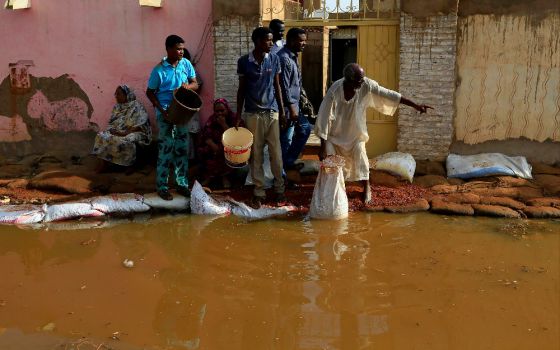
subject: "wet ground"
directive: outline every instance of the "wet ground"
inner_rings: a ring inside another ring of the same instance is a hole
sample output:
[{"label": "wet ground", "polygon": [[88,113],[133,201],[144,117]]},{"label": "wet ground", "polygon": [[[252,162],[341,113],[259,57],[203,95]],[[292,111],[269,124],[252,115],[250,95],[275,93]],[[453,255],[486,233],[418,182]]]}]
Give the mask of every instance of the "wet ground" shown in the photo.
[{"label": "wet ground", "polygon": [[[219,218],[188,215],[164,216],[149,219],[145,216],[128,219],[53,224],[46,230],[0,225],[0,350],[82,349],[522,349],[558,349],[560,345],[560,221],[520,220],[441,216],[424,213],[400,215],[356,212],[343,221],[304,221],[301,216],[247,223],[234,217]],[[125,268],[122,263],[124,259],[134,260],[134,268]]]}]

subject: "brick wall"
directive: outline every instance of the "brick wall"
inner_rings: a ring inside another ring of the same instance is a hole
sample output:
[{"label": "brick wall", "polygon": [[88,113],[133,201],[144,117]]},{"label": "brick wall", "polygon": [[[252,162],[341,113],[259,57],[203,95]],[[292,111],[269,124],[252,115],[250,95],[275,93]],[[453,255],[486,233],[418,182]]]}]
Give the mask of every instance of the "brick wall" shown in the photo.
[{"label": "brick wall", "polygon": [[224,16],[214,22],[214,52],[215,56],[214,60],[215,70],[215,98],[226,98],[230,103],[231,108],[235,111],[236,105],[236,96],[238,84],[237,67],[237,62],[238,58],[253,49],[253,44],[251,40],[251,34],[255,27],[259,26],[259,21],[258,17],[249,18],[240,16]]},{"label": "brick wall", "polygon": [[399,109],[397,146],[399,151],[410,153],[417,159],[443,160],[447,156],[454,134],[453,123],[455,112],[454,104],[455,78],[457,18],[456,14],[443,15],[420,18],[415,18],[402,12],[400,26],[400,93],[418,103],[424,103],[436,108],[427,114],[419,115],[413,108],[404,107]]}]

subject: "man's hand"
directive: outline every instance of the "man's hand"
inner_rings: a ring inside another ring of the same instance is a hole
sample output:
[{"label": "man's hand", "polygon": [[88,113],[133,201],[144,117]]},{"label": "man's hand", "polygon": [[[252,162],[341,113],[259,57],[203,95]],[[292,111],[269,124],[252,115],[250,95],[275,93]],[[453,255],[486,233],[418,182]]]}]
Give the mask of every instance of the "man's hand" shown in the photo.
[{"label": "man's hand", "polygon": [[321,144],[318,155],[321,162],[322,161],[327,157],[326,147],[324,143],[325,142],[321,142]]},{"label": "man's hand", "polygon": [[290,120],[294,122],[297,122],[298,120],[298,114],[296,110],[296,106],[294,104],[290,104],[289,107]]},{"label": "man's hand", "polygon": [[414,108],[421,114],[426,113],[428,109],[435,109],[432,107],[427,105],[421,104],[423,105],[418,105]]},{"label": "man's hand", "polygon": [[279,115],[279,121],[280,127],[282,130],[287,128],[288,125],[286,117],[283,113]]}]

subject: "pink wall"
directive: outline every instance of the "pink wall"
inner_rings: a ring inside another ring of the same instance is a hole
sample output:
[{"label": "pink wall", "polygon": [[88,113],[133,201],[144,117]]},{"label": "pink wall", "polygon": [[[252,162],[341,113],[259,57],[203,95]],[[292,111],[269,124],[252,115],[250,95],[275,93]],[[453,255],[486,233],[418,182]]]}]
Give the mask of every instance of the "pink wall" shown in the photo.
[{"label": "pink wall", "polygon": [[[204,80],[202,97],[205,102],[201,113],[203,121],[209,115],[214,88],[213,48],[211,35],[203,38],[207,21],[211,13],[212,2],[208,0],[165,0],[162,8],[140,7],[137,0],[33,0],[31,9],[15,11],[0,9],[0,32],[3,33],[0,52],[0,81],[10,74],[8,65],[23,60],[33,60],[34,66],[29,68],[30,74],[36,77],[58,77],[66,73],[78,84],[88,97],[93,107],[93,113],[90,120],[103,129],[107,124],[114,101],[113,93],[117,85],[125,83],[131,86],[153,117],[153,108],[145,97],[146,84],[152,67],[165,55],[164,40],[168,34],[177,34],[184,38],[188,49],[195,56],[201,40],[207,40],[202,56],[196,68]],[[6,118],[0,118],[0,142],[11,141],[1,130],[10,129],[4,125]],[[40,101],[45,104],[45,96],[36,96],[32,101]],[[36,114],[40,114],[36,106],[28,106]],[[77,121],[76,125],[83,127],[83,122]],[[4,115],[9,118],[16,115]],[[51,105],[50,110],[57,107]]]}]

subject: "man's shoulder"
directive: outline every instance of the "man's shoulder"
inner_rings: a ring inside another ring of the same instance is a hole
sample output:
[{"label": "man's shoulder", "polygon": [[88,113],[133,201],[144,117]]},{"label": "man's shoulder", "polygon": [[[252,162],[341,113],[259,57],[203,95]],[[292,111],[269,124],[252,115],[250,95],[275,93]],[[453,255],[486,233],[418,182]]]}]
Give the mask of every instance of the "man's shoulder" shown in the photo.
[{"label": "man's shoulder", "polygon": [[249,60],[249,53],[246,54],[239,57],[238,62],[242,63],[250,61]]}]

